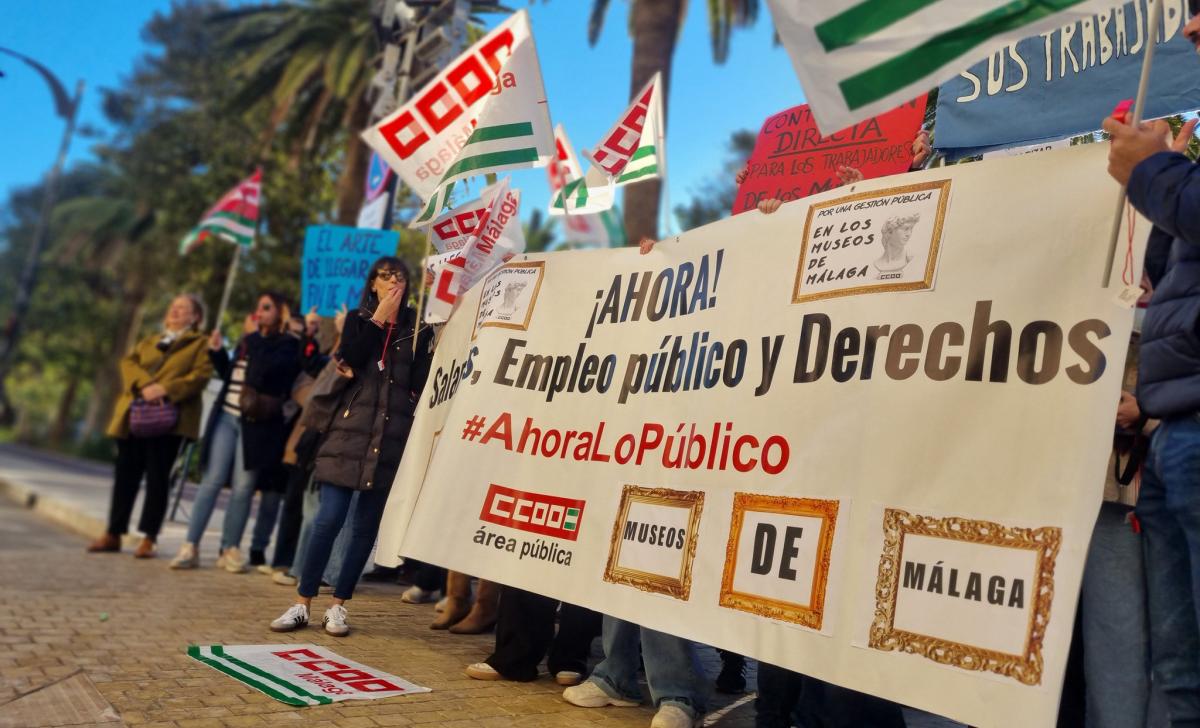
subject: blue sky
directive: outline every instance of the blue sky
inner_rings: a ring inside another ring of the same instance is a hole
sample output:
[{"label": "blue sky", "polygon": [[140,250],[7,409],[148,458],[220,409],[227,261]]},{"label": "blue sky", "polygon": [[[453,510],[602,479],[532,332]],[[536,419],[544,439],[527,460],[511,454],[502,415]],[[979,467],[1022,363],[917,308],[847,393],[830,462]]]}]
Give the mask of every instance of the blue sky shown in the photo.
[{"label": "blue sky", "polygon": [[[772,26],[764,5],[756,26],[734,32],[729,60],[721,67],[712,62],[704,2],[692,2],[686,25],[675,51],[667,134],[670,203],[685,203],[701,183],[718,172],[731,131],[758,127],[770,113],[804,102],[802,92],[783,48],[772,46]],[[62,0],[30,3],[8,0],[0,5],[0,45],[29,55],[50,68],[70,89],[80,77],[87,82],[81,123],[105,129],[98,88],[115,86],[147,49],[140,39],[140,28],[154,12],[169,8],[170,0]],[[628,2],[612,2],[599,44],[592,49],[585,40],[590,0],[539,0],[528,5],[537,42],[554,123],[562,123],[577,150],[595,143],[624,109],[629,99],[631,43],[628,33]],[[0,137],[6,141],[0,159],[0,196],[12,188],[36,182],[51,165],[63,128],[53,111],[52,100],[41,78],[17,60],[0,54]],[[523,189],[523,216],[534,206],[546,207],[549,192],[542,169],[514,173],[514,186]],[[91,140],[76,137],[69,160],[88,160]],[[524,7],[522,0],[508,0],[511,7]]]}]

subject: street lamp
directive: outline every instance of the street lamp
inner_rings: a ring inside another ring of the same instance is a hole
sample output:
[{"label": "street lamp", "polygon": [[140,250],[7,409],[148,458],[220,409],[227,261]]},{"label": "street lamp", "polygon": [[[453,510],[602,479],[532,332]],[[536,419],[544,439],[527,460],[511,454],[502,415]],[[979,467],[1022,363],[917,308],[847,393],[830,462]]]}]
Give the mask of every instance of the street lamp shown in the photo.
[{"label": "street lamp", "polygon": [[0,423],[11,424],[16,417],[7,395],[5,383],[15,362],[22,325],[30,304],[37,277],[40,260],[49,232],[49,216],[56,202],[58,182],[74,131],[84,86],[84,80],[77,81],[74,98],[69,97],[63,85],[50,70],[38,62],[24,55],[0,46],[0,52],[17,58],[35,70],[46,82],[54,98],[56,112],[66,123],[57,158],[44,185],[41,209],[32,244],[29,248],[18,284],[12,311],[4,329],[4,336],[0,344]]}]

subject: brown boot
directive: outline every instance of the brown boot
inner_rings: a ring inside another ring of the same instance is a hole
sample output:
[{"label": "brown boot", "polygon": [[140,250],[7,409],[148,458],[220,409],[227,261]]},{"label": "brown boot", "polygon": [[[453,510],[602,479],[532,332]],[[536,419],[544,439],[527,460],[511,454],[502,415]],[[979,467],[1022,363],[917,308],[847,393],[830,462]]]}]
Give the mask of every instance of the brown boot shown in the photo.
[{"label": "brown boot", "polygon": [[119,552],[121,549],[121,538],[115,535],[106,533],[94,541],[87,547],[87,552],[92,553],[104,553]]},{"label": "brown boot", "polygon": [[145,559],[156,557],[156,544],[154,540],[148,537],[143,537],[133,553],[134,558]]},{"label": "brown boot", "polygon": [[449,631],[454,634],[480,634],[490,630],[496,625],[499,598],[500,594],[500,584],[480,579],[475,602],[469,614],[462,620],[450,627]]},{"label": "brown boot", "polygon": [[439,615],[431,625],[431,629],[440,630],[446,629],[462,620],[470,612],[470,576],[459,572],[449,571],[447,577],[447,587],[446,591],[447,601],[444,611]]}]

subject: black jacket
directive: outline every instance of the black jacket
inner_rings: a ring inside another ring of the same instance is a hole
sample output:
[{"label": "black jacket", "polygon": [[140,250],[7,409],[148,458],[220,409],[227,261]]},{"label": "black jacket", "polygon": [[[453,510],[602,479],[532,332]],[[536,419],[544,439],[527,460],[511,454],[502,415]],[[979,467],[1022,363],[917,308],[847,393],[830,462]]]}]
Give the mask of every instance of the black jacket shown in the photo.
[{"label": "black jacket", "polygon": [[347,317],[342,334],[340,357],[353,371],[354,379],[344,391],[316,457],[314,478],[318,481],[357,490],[365,490],[390,486],[402,457],[417,403],[429,372],[432,352],[432,329],[422,326],[414,355],[412,338],[415,311],[405,306],[395,326],[381,327],[373,323],[370,311],[360,310]]},{"label": "black jacket", "polygon": [[[224,349],[208,352],[216,373],[224,382],[206,425],[201,462],[206,463],[212,434],[218,417],[222,414],[225,399],[236,360],[248,357],[244,385],[252,386],[262,393],[286,399],[290,396],[294,381],[300,371],[301,361],[300,341],[290,334],[278,334],[265,337],[256,331],[245,336],[235,349],[232,360]],[[287,432],[286,424],[282,415],[274,420],[250,422],[241,418],[243,458],[244,467],[249,471],[281,463]]]}]

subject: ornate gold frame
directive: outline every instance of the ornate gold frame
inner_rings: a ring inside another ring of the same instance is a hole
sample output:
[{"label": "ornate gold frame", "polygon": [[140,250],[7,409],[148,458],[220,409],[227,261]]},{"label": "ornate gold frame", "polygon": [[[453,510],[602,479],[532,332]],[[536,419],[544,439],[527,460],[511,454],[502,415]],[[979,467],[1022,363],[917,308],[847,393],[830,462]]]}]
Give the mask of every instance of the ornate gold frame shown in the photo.
[{"label": "ornate gold frame", "polygon": [[[1054,568],[1062,537],[1061,529],[1056,527],[1028,528],[1002,526],[994,522],[953,517],[937,518],[889,508],[884,511],[884,546],[878,568],[875,612],[868,643],[871,648],[919,655],[940,663],[968,670],[993,672],[1027,685],[1040,685],[1043,666],[1042,647],[1049,621],[1054,591]],[[1017,655],[972,646],[893,628],[905,534],[934,537],[992,546],[1036,551],[1038,558],[1033,601],[1023,654]]]},{"label": "ornate gold frame", "polygon": [[[691,572],[698,541],[698,527],[704,503],[704,491],[681,491],[663,488],[653,488],[627,484],[623,489],[621,499],[610,542],[610,550],[603,578],[609,582],[631,586],[643,591],[663,594],[685,601],[689,600],[691,584]],[[624,525],[628,517],[630,505],[634,502],[689,509],[688,532],[678,579],[620,566],[619,561]]]},{"label": "ornate gold frame", "polygon": [[523,331],[527,330],[532,317],[542,282],[544,278],[544,269],[545,261],[529,261],[531,262],[508,263],[489,274],[488,279],[498,274],[501,270],[513,268],[535,268],[539,269],[535,286],[524,321],[520,324],[512,323],[492,322],[478,323],[483,301],[481,294],[475,317],[475,325],[471,339],[473,342],[483,328],[491,327],[504,328]]},{"label": "ornate gold frame", "polygon": [[[823,623],[824,607],[839,501],[764,495],[736,492],[734,496],[733,511],[719,601],[720,606],[741,610],[764,617],[795,623],[819,631]],[[807,606],[795,603],[734,591],[733,584],[736,571],[737,553],[746,511],[817,517],[822,523],[818,537],[818,549],[811,594]]]},{"label": "ornate gold frame", "polygon": [[[879,292],[925,290],[932,286],[936,271],[946,211],[948,205],[951,180],[946,179],[854,194],[810,206],[804,228],[799,261],[792,296],[792,304],[845,296]],[[864,199],[883,197],[912,192],[917,192],[939,188],[941,192],[924,278],[920,281],[870,284],[832,291],[801,295],[800,291],[807,254],[810,230],[817,211]]]}]

